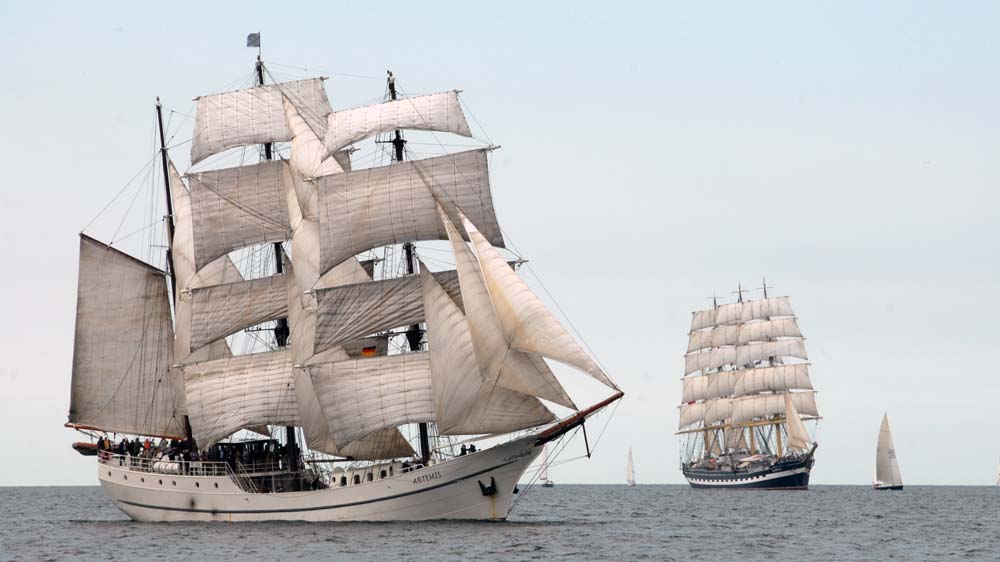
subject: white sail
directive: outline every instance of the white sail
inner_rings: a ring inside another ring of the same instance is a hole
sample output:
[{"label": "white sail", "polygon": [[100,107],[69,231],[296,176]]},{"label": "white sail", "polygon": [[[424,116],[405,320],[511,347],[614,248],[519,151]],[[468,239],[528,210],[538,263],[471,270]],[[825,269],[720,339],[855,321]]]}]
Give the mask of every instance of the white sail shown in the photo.
[{"label": "white sail", "polygon": [[393,101],[329,113],[325,141],[327,154],[332,154],[354,143],[379,133],[402,129],[447,132],[471,137],[472,133],[461,109],[456,90]]},{"label": "white sail", "polygon": [[181,414],[182,402],[177,383],[167,371],[172,362],[172,327],[165,272],[81,234],[80,239],[80,263],[69,419],[70,423],[110,432],[165,436],[180,436],[184,434]]},{"label": "white sail", "polygon": [[[421,282],[416,274],[391,279],[346,285],[337,287],[317,289],[315,293],[317,302],[315,348],[316,353],[347,341],[388,329],[416,324],[425,320]],[[459,300],[459,281],[456,271],[443,271],[432,274],[453,299]]]},{"label": "white sail", "polygon": [[434,409],[429,357],[425,351],[380,357],[342,361],[308,366],[316,393],[327,419],[331,436],[337,443],[350,443],[372,433],[407,423],[430,422],[434,420]]},{"label": "white sail", "polygon": [[689,337],[688,352],[714,347],[745,345],[751,342],[761,342],[783,337],[801,337],[802,335],[795,318],[780,318],[772,320],[767,320],[735,325],[717,326],[709,329],[692,332]]},{"label": "white sail", "polygon": [[633,457],[632,447],[630,445],[628,452],[626,470],[626,482],[628,486],[634,486],[635,484],[634,472]]},{"label": "white sail", "polygon": [[876,483],[885,486],[902,486],[903,484],[894,447],[889,424],[887,414],[883,418],[878,438],[876,460]]},{"label": "white sail", "polygon": [[691,404],[683,404],[679,406],[680,418],[678,429],[682,430],[690,426],[700,422],[706,425],[718,423],[731,417],[733,399],[727,398],[717,398]]},{"label": "white sail", "polygon": [[183,368],[188,412],[196,441],[200,447],[206,448],[243,428],[267,425],[300,426],[290,351],[283,350],[241,356],[187,365]]},{"label": "white sail", "polygon": [[284,275],[279,274],[261,278],[192,289],[191,303],[192,311],[192,323],[191,346],[196,349],[241,330],[264,322],[286,317],[288,312],[288,297],[287,284]]},{"label": "white sail", "polygon": [[188,176],[192,209],[195,262],[198,268],[231,251],[257,244],[286,241],[292,236],[287,207],[286,194],[290,187],[291,178],[289,167],[283,161],[269,161],[258,164],[197,173]]},{"label": "white sail", "polygon": [[[191,340],[191,325],[192,317],[190,289],[203,286],[216,285],[241,281],[243,277],[228,256],[217,259],[201,269],[196,269],[195,258],[193,224],[190,197],[186,186],[172,162],[168,162],[175,228],[172,247],[173,274],[177,291],[174,315],[174,363],[186,363],[220,359],[231,355],[227,342],[219,340],[192,353]],[[177,376],[178,380],[182,380],[182,376]]]},{"label": "white sail", "polygon": [[[454,254],[472,342],[482,369],[482,374],[486,381],[504,388],[545,399],[575,410],[575,405],[542,358],[536,354],[525,353],[512,347],[510,339],[506,338],[494,304],[488,292],[480,265],[472,251],[459,235],[456,227],[442,209],[439,213],[446,227]],[[513,273],[505,261],[503,267]]]},{"label": "white sail", "polygon": [[474,245],[482,276],[505,338],[512,348],[550,358],[581,370],[610,388],[619,389],[542,303],[526,284],[509,266],[487,239],[479,232],[471,221],[463,217],[463,225]]},{"label": "white sail", "polygon": [[779,316],[794,316],[787,296],[773,297],[751,301],[721,305],[716,308],[693,312],[691,331],[717,326],[737,324]]},{"label": "white sail", "polygon": [[762,367],[750,369],[743,369],[732,372],[737,374],[732,395],[737,396],[743,396],[755,394],[762,392],[780,392],[790,390],[812,390],[813,388],[808,371],[809,363],[788,365],[778,365],[770,367]]},{"label": "white sail", "polygon": [[681,402],[686,403],[693,401],[732,396],[739,374],[743,371],[723,371],[706,375],[684,377],[682,381],[683,385]]},{"label": "white sail", "polygon": [[786,448],[791,451],[803,452],[808,452],[811,448],[811,439],[802,421],[799,413],[795,406],[794,401],[789,393],[784,393],[785,407],[785,416],[787,428],[787,439]]},{"label": "white sail", "polygon": [[[785,413],[785,393],[779,394],[761,395],[738,398],[732,400],[731,417],[731,422],[736,424],[756,419]],[[787,393],[791,400],[797,412],[803,415],[815,417],[819,415],[815,400],[815,391]]]},{"label": "white sail", "polygon": [[701,370],[702,371],[721,367],[725,365],[744,366],[751,365],[758,361],[774,357],[792,357],[802,359],[808,359],[803,340],[799,338],[767,342],[753,343],[741,346],[717,348],[709,351],[692,353],[685,355],[685,375]]},{"label": "white sail", "polygon": [[507,433],[541,425],[554,420],[555,416],[533,396],[509,390],[485,379],[465,315],[431,274],[423,266],[420,273],[426,316],[430,365],[434,395],[435,417],[439,433],[443,435]]},{"label": "white sail", "polygon": [[384,245],[425,240],[445,240],[446,233],[435,209],[439,201],[456,221],[458,217],[451,210],[457,208],[469,217],[493,244],[503,246],[503,241],[492,204],[485,150],[473,150],[455,154],[320,177],[316,181],[319,192],[319,215],[321,250],[321,267],[324,271],[361,252]]},{"label": "white sail", "polygon": [[320,137],[325,136],[327,115],[332,111],[321,79],[308,79],[202,96],[197,99],[194,135],[192,143],[191,160],[193,166],[210,155],[232,147],[286,141],[291,140],[291,133],[286,123],[283,98],[290,100],[303,116],[310,127]]}]

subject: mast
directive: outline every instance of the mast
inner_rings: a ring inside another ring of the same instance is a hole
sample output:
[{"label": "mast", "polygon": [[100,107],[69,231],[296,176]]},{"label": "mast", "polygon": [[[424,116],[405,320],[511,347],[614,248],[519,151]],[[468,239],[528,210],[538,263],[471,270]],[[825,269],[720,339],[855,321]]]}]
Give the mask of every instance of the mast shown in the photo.
[{"label": "mast", "polygon": [[[421,461],[426,465],[429,461],[431,452],[429,441],[428,427],[427,423],[418,423]],[[405,334],[410,351],[418,351],[422,349],[422,331],[418,323],[408,327]],[[411,275],[417,273],[416,260],[413,243],[407,242],[402,245],[406,274]],[[393,147],[394,162],[403,162],[406,142],[403,138],[401,130],[396,129],[390,142]],[[394,74],[387,69],[387,84],[390,101],[397,101],[398,97]]]},{"label": "mast", "polygon": [[[288,467],[291,473],[298,472],[298,450],[294,426],[286,426],[286,442],[288,450]],[[274,333],[276,344],[279,348],[286,347],[290,333],[287,318],[278,318],[275,323]],[[283,274],[283,248],[280,242],[273,243],[275,262],[275,270],[277,274]],[[260,53],[258,53],[255,67],[258,86],[264,86],[264,68]],[[263,158],[267,161],[273,160],[272,143],[264,143],[263,148]],[[293,479],[292,490],[298,490],[298,479]]]},{"label": "mast", "polygon": [[[167,212],[166,219],[167,241],[166,258],[171,290],[175,303],[179,296],[177,292],[177,283],[173,260],[172,248],[175,230],[172,196],[170,181],[169,160],[165,140],[165,135],[162,114],[162,105],[159,97],[157,97],[155,106],[160,144],[160,152],[164,178],[164,186]],[[185,437],[189,442],[194,443],[193,432],[189,417],[186,413],[183,418]]]}]

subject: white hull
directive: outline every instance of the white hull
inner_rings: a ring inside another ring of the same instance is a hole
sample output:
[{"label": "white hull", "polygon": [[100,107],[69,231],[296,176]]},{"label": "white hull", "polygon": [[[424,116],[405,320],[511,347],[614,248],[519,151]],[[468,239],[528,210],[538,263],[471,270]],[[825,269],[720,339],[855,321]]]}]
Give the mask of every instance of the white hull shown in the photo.
[{"label": "white hull", "polygon": [[[230,476],[192,476],[136,471],[113,463],[98,463],[98,475],[102,487],[118,508],[135,520],[147,522],[185,521],[416,521],[438,519],[502,520],[507,517],[514,490],[522,474],[542,450],[534,445],[538,436],[529,436],[502,445],[401,474],[358,484],[321,490],[279,493],[247,493]],[[489,486],[493,481],[496,485],[495,495],[485,495],[480,485]]]}]

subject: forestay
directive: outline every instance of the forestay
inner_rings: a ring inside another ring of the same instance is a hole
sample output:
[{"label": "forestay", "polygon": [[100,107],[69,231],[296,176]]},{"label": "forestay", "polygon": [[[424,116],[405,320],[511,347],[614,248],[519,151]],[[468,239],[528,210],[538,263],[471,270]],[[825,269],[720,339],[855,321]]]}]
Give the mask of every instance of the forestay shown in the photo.
[{"label": "forestay", "polygon": [[808,359],[802,339],[790,339],[779,341],[756,343],[741,346],[712,349],[706,352],[698,352],[685,355],[685,375],[696,371],[717,368],[725,365],[748,366],[757,361],[774,357],[791,357],[803,359]]},{"label": "forestay", "polygon": [[455,154],[320,177],[316,180],[319,196],[319,218],[321,253],[320,267],[324,271],[361,252],[384,245],[417,241],[446,239],[446,232],[435,210],[439,201],[453,220],[457,220],[457,210],[461,211],[480,229],[492,244],[502,246],[503,240],[495,214],[489,184],[486,155],[482,149]]},{"label": "forestay", "polygon": [[782,337],[801,337],[802,335],[795,318],[780,318],[773,320],[768,320],[735,325],[719,326],[692,332],[689,338],[688,352],[714,347],[742,345],[752,342],[766,341]]},{"label": "forestay", "polygon": [[292,137],[286,122],[282,99],[287,98],[298,110],[313,131],[321,138],[325,137],[327,116],[332,111],[321,79],[314,78],[202,96],[197,99],[194,136],[192,143],[191,160],[193,166],[211,155],[232,147],[247,145],[289,141]]},{"label": "forestay", "polygon": [[465,316],[456,303],[424,267],[420,273],[428,331],[429,355],[436,420],[439,433],[444,435],[508,433],[548,423],[556,418],[537,398],[492,384],[484,376]]},{"label": "forestay", "polygon": [[[383,330],[420,323],[425,317],[420,279],[416,274],[390,279],[315,290],[317,305],[314,352],[318,353],[345,342]],[[441,271],[433,275],[455,301],[461,302],[459,281],[456,271]]]},{"label": "forestay", "polygon": [[393,101],[329,113],[325,141],[326,153],[332,154],[356,142],[380,133],[401,129],[447,132],[470,137],[472,133],[461,109],[458,97],[458,91],[445,92]]},{"label": "forestay", "polygon": [[71,423],[110,432],[159,436],[180,436],[184,434],[180,410],[182,401],[173,377],[169,376],[173,335],[165,272],[81,234],[76,324],[69,419]]},{"label": "forestay", "polygon": [[244,428],[266,425],[300,426],[290,350],[279,350],[187,365],[183,367],[188,412],[196,441],[201,448],[205,448]]},{"label": "forestay", "polygon": [[372,433],[407,423],[430,422],[434,420],[434,411],[429,356],[425,351],[312,365],[308,366],[316,394],[326,416],[330,433],[336,443],[350,443]]},{"label": "forestay", "polygon": [[732,401],[732,410],[731,421],[735,424],[769,416],[785,413],[785,394],[789,396],[795,408],[801,415],[810,416],[819,416],[815,400],[815,391],[761,395],[738,398]]},{"label": "forestay", "polygon": [[234,250],[256,244],[286,241],[292,236],[285,194],[290,190],[291,177],[287,164],[280,161],[270,161],[258,164],[197,173],[188,176],[193,218],[193,232],[196,267],[201,268],[213,260]]}]

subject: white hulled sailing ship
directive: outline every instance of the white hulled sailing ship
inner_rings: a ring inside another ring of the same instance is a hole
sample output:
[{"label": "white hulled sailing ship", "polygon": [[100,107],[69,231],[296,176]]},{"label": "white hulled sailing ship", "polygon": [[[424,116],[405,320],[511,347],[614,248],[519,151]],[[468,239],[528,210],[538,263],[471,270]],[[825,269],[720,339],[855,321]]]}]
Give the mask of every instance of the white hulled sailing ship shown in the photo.
[{"label": "white hulled sailing ship", "polygon": [[873,486],[874,490],[903,490],[903,485],[894,447],[887,414],[884,414],[877,442],[876,459],[876,474]]},{"label": "white hulled sailing ship", "polygon": [[737,302],[720,305],[713,296],[713,308],[694,312],[685,361],[682,404],[679,408],[679,433],[685,437],[681,462],[682,473],[692,487],[725,489],[746,488],[784,489],[807,489],[817,444],[813,442],[804,422],[819,419],[803,338],[787,297],[768,297],[765,282],[763,299],[744,301],[742,287],[737,292]]},{"label": "white hulled sailing ship", "polygon": [[[266,70],[258,58],[253,87],[197,97],[190,171],[183,177],[169,159],[158,100],[160,151],[167,201],[165,270],[82,234],[69,426],[100,440],[73,446],[97,457],[98,481],[117,507],[138,521],[180,521],[505,519],[521,476],[547,444],[566,437],[589,417],[624,395],[534,294],[499,250],[505,245],[493,208],[487,162],[492,146],[423,159],[410,159],[404,129],[472,136],[456,91],[403,98],[391,73],[382,104],[332,111],[322,78],[265,83]],[[614,391],[607,399],[578,409],[545,361],[551,359],[582,371]],[[431,272],[416,254],[414,241],[445,240],[455,269]],[[353,144],[380,138],[390,164],[362,169],[352,168]],[[197,165],[224,151],[261,154],[253,163],[214,170]],[[247,334],[260,344],[252,353],[236,353],[232,341]],[[542,400],[576,411],[560,420]],[[249,251],[253,268],[232,259]],[[479,450],[464,443],[487,443]]]}]

